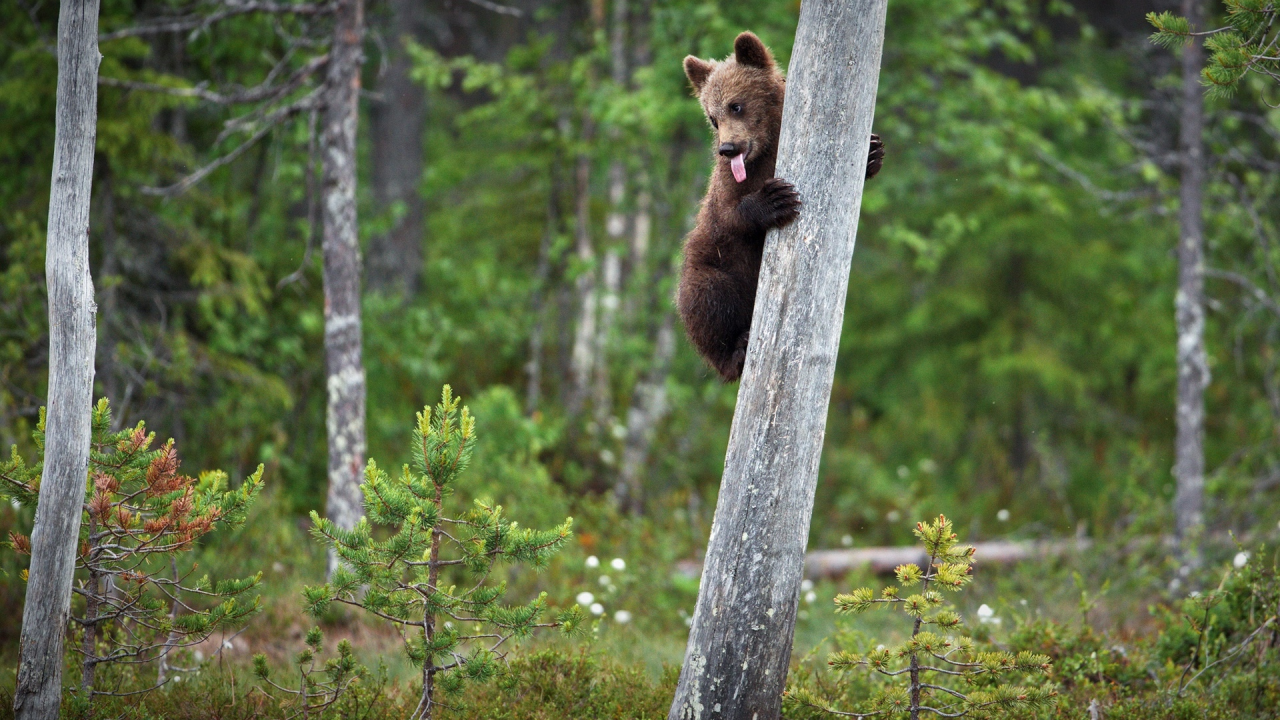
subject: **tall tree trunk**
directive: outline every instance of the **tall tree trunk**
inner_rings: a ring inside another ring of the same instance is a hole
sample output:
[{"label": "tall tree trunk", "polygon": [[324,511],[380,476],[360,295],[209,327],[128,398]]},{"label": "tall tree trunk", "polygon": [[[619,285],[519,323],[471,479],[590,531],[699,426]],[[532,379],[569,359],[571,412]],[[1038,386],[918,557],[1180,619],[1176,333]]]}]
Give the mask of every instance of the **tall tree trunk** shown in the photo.
[{"label": "tall tree trunk", "polygon": [[108,398],[112,411],[112,430],[118,430],[123,424],[128,415],[127,403],[122,386],[123,373],[118,362],[118,354],[120,339],[118,313],[120,258],[121,254],[119,233],[116,228],[116,214],[113,181],[111,170],[109,166],[100,168],[98,182],[98,216],[102,258],[97,281],[104,284],[99,295],[102,299],[101,310],[103,321],[97,328],[99,337],[96,348],[98,376],[101,380],[102,395]]},{"label": "tall tree trunk", "polygon": [[[362,359],[360,261],[356,207],[356,138],[362,55],[363,0],[339,0],[335,12],[335,27],[327,78],[322,148],[324,162],[322,186],[323,246],[323,268],[325,299],[325,342],[327,389],[328,479],[327,517],[344,529],[354,528],[362,514],[359,485],[366,454],[366,379]],[[330,551],[328,567],[330,576],[336,567],[337,557]]]},{"label": "tall tree trunk", "polygon": [[415,37],[422,20],[422,4],[414,0],[391,0],[387,34],[389,38],[387,71],[382,89],[383,101],[376,105],[371,116],[374,131],[372,135],[373,155],[372,176],[374,195],[381,211],[388,212],[396,204],[404,204],[404,214],[387,232],[371,238],[368,255],[367,277],[370,289],[386,292],[401,292],[407,297],[416,291],[421,276],[424,210],[422,201],[418,192],[423,170],[423,137],[425,126],[425,94],[422,88],[410,79],[411,62],[405,47],[406,40]]},{"label": "tall tree trunk", "polygon": [[[595,253],[591,240],[590,225],[590,178],[591,160],[585,152],[578,156],[576,168],[575,251],[581,271],[575,281],[575,286],[578,309],[570,359],[571,367],[570,387],[566,404],[566,411],[570,417],[578,415],[585,405],[595,362],[594,358],[597,308]],[[586,121],[584,133],[589,143],[590,122]]]},{"label": "tall tree trunk", "polygon": [[644,493],[642,479],[657,426],[667,412],[666,383],[675,346],[674,313],[667,309],[658,330],[649,372],[634,388],[632,401],[627,413],[621,472],[615,486],[615,498],[620,508],[637,515],[643,511]]},{"label": "tall tree trunk", "polygon": [[[596,423],[602,430],[607,428],[612,415],[612,402],[610,380],[609,345],[617,315],[622,278],[622,252],[630,218],[625,213],[627,188],[626,167],[621,159],[615,158],[610,165],[608,179],[609,212],[606,218],[606,243],[601,266],[601,282],[599,304],[599,319],[596,336],[593,406]],[[628,85],[627,38],[628,0],[612,0],[612,25],[610,37],[611,78],[617,89],[622,90]],[[615,128],[611,133],[615,150],[620,141],[620,135]]]},{"label": "tall tree trunk", "polygon": [[[1179,216],[1180,236],[1177,255],[1179,264],[1178,285],[1175,302],[1177,337],[1177,363],[1178,379],[1176,409],[1175,474],[1176,482],[1175,515],[1176,531],[1183,551],[1189,559],[1193,557],[1192,546],[1203,524],[1204,452],[1204,394],[1210,378],[1205,346],[1204,249],[1202,208],[1205,177],[1203,95],[1200,75],[1203,64],[1203,50],[1200,40],[1196,39],[1183,50],[1180,152],[1182,166]],[[1203,0],[1182,0],[1182,12],[1195,30],[1203,25]]]},{"label": "tall tree trunk", "polygon": [[554,239],[559,229],[559,195],[560,191],[558,165],[554,160],[550,173],[544,232],[540,246],[530,310],[534,323],[530,331],[529,348],[529,359],[525,365],[526,374],[525,413],[530,416],[536,411],[541,401],[542,363],[546,318],[545,306],[551,267],[551,255]]},{"label": "tall tree trunk", "polygon": [[94,290],[89,265],[89,220],[96,128],[97,73],[101,57],[97,44],[99,4],[97,0],[61,0],[57,39],[58,73],[56,95],[55,140],[47,234],[46,267],[50,342],[44,466],[32,540],[32,549],[22,622],[20,660],[14,700],[15,717],[24,720],[54,720],[58,717],[62,691],[63,644],[67,626],[91,438],[91,413],[96,342]]},{"label": "tall tree trunk", "polygon": [[776,174],[794,184],[805,204],[795,224],[770,233],[766,241],[750,338],[698,600],[670,719],[719,718],[777,719],[788,669],[799,591],[862,194],[884,34],[886,0],[807,0],[802,4],[788,78]]}]

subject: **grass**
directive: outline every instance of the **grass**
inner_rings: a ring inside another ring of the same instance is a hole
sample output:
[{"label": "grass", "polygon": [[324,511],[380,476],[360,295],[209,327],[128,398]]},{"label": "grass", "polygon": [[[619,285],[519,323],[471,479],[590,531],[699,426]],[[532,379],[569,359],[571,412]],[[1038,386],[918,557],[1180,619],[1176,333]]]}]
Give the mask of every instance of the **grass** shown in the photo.
[{"label": "grass", "polygon": [[[1084,553],[1000,568],[984,567],[979,556],[975,581],[959,606],[976,638],[1002,648],[1023,648],[1051,654],[1062,693],[1060,706],[1044,717],[1080,718],[1093,700],[1113,719],[1280,717],[1280,670],[1274,634],[1257,646],[1256,653],[1177,697],[1168,690],[1186,658],[1171,658],[1158,642],[1181,615],[1149,610],[1172,605],[1167,579],[1173,575],[1162,548],[1097,544]],[[571,604],[578,593],[591,591],[607,609],[587,639],[535,638],[516,648],[507,672],[460,695],[444,698],[443,718],[574,718],[664,718],[672,695],[698,585],[675,571],[675,561],[693,554],[691,548],[665,541],[665,530],[642,522],[629,525],[604,517],[584,546],[569,549],[543,572],[510,572],[505,575],[513,598],[527,598],[545,590],[553,604]],[[295,711],[260,691],[249,667],[253,653],[266,654],[276,676],[291,679],[289,667],[313,621],[301,612],[301,587],[321,580],[325,560],[300,523],[279,513],[273,497],[264,496],[244,527],[216,538],[196,555],[200,570],[216,577],[263,570],[263,610],[240,634],[216,637],[178,661],[196,669],[151,695],[108,700],[95,717],[199,719],[290,718]],[[875,612],[853,618],[834,616],[832,597],[857,586],[883,584],[883,579],[858,572],[839,580],[816,583],[813,601],[800,600],[791,680],[843,696],[847,708],[873,688],[825,668],[825,657],[838,644],[895,643],[910,631],[896,614]],[[326,716],[351,719],[408,717],[418,674],[404,655],[400,637],[383,624],[352,612],[336,611],[321,619],[329,649],[345,638],[372,674]],[[6,624],[0,651],[0,720],[10,718],[16,649],[16,623]],[[0,575],[0,598],[8,617],[19,617],[20,586],[14,574]],[[1214,586],[1235,548],[1220,548],[1197,581],[1204,589]],[[989,605],[1000,622],[976,623],[977,607]],[[612,613],[629,610],[633,621],[621,625]],[[144,679],[110,674],[125,687]],[[625,558],[625,571],[608,567],[613,557]],[[603,560],[597,568],[585,566],[588,553]],[[84,715],[69,701],[63,717]],[[793,710],[787,718],[817,717]]]}]

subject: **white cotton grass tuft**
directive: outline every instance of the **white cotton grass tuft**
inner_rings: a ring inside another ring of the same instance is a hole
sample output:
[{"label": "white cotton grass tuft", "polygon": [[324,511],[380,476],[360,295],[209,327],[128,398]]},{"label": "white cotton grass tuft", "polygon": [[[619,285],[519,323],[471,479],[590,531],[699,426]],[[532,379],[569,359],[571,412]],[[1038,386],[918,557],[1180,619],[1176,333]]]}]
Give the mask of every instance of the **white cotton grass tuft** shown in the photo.
[{"label": "white cotton grass tuft", "polygon": [[804,598],[806,604],[811,604],[815,602],[817,598],[816,592],[811,590],[806,592]]},{"label": "white cotton grass tuft", "polygon": [[814,584],[812,580],[805,578],[802,582],[800,588],[802,592],[808,592],[814,589]]},{"label": "white cotton grass tuft", "polygon": [[585,562],[585,566],[589,569],[594,569],[600,567],[600,562],[598,556],[592,555],[586,558]]},{"label": "white cotton grass tuft", "polygon": [[576,602],[582,606],[590,606],[595,600],[593,593],[587,591],[583,591],[576,596]]},{"label": "white cotton grass tuft", "polygon": [[607,586],[611,584],[611,580],[610,576],[606,575],[601,575],[599,578],[599,584],[603,586]]},{"label": "white cotton grass tuft", "polygon": [[602,615],[604,612],[604,606],[600,603],[597,602],[590,605],[589,610],[593,615],[598,616]]},{"label": "white cotton grass tuft", "polygon": [[1244,568],[1248,563],[1250,556],[1249,552],[1241,551],[1234,556],[1233,563],[1234,567],[1238,569]]},{"label": "white cotton grass tuft", "polygon": [[845,547],[851,547],[853,544],[853,537],[849,534],[844,534],[841,539],[841,545]]},{"label": "white cotton grass tuft", "polygon": [[1000,509],[996,515],[998,522],[1006,522],[1010,520],[1011,515],[1009,510],[1005,509]]},{"label": "white cotton grass tuft", "polygon": [[984,603],[977,609],[977,614],[981,623],[987,624],[1000,625],[1003,619],[995,616],[995,611],[988,605]]},{"label": "white cotton grass tuft", "polygon": [[625,570],[626,566],[626,562],[621,558],[615,558],[610,562],[610,566],[616,571],[620,572]]},{"label": "white cotton grass tuft", "polygon": [[614,620],[620,624],[628,624],[632,619],[632,613],[626,610],[619,610],[614,613]]}]

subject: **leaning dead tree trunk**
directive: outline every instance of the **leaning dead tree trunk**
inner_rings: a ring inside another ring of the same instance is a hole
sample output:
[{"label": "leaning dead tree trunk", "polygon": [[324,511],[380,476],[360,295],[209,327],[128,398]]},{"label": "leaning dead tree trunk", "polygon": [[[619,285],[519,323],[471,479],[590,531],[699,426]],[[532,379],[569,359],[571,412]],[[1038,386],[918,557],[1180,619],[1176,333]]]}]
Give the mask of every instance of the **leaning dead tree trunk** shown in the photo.
[{"label": "leaning dead tree trunk", "polygon": [[[1179,214],[1180,232],[1177,255],[1179,264],[1178,285],[1175,302],[1177,341],[1177,374],[1175,462],[1174,473],[1176,481],[1175,524],[1180,546],[1186,560],[1194,563],[1194,545],[1203,525],[1204,481],[1204,394],[1209,381],[1209,371],[1205,346],[1204,250],[1202,209],[1205,179],[1203,92],[1200,75],[1203,64],[1203,45],[1197,37],[1184,48],[1182,62],[1182,99],[1180,137],[1180,159],[1182,165]],[[1183,0],[1182,11],[1195,29],[1202,27],[1203,12],[1202,0]]]},{"label": "leaning dead tree trunk", "polygon": [[[323,244],[323,268],[325,303],[325,343],[327,386],[328,488],[326,516],[343,529],[353,529],[361,516],[360,482],[366,454],[366,377],[362,359],[361,286],[361,265],[356,212],[356,136],[362,55],[361,44],[364,29],[362,0],[339,0],[335,9],[335,26],[326,81],[322,151],[324,164],[322,190]],[[336,555],[329,552],[329,575],[336,569]]]},{"label": "leaning dead tree trunk", "polygon": [[61,0],[57,44],[58,66],[55,133],[46,258],[50,345],[44,466],[32,540],[31,557],[21,632],[21,654],[14,700],[15,717],[24,720],[53,720],[58,717],[62,692],[63,641],[66,633],[89,456],[93,374],[96,344],[94,291],[89,268],[88,230],[96,129],[97,74],[101,56],[97,47],[99,0]]},{"label": "leaning dead tree trunk", "polygon": [[687,650],[669,719],[678,720],[721,718],[772,720],[778,717],[789,663],[802,572],[862,194],[884,34],[886,0],[804,0],[788,77],[776,175],[793,183],[805,203],[798,222],[767,237],[745,367],[732,426],[722,482]]}]

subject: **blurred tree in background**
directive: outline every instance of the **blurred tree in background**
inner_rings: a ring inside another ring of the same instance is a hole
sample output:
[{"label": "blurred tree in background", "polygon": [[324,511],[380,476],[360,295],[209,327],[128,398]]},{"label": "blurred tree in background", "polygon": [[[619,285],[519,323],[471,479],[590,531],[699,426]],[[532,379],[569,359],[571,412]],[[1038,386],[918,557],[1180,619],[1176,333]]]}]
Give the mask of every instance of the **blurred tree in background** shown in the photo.
[{"label": "blurred tree in background", "polygon": [[[1144,4],[1051,0],[895,0],[890,7],[876,128],[889,149],[885,170],[866,194],[831,408],[812,544],[907,542],[913,517],[947,510],[966,535],[1165,532],[1172,517],[1178,106],[1177,56],[1149,43]],[[754,29],[786,64],[797,13],[795,1],[623,0],[392,3],[369,2],[359,146],[361,239],[366,251],[364,311],[370,455],[406,462],[400,421],[447,380],[489,419],[491,443],[476,456],[476,483],[525,523],[584,513],[573,506],[616,497],[629,509],[706,534],[736,392],[702,366],[672,318],[673,265],[710,168],[709,131],[679,67],[684,55],[725,56],[740,29]],[[106,82],[101,88],[91,251],[100,309],[97,382],[124,427],[142,418],[183,446],[188,462],[244,476],[264,462],[295,515],[323,507],[326,462],[321,269],[311,244],[307,114],[282,124],[178,199],[144,194],[226,152],[224,105]],[[1207,521],[1210,531],[1249,529],[1275,508],[1280,382],[1275,340],[1280,329],[1280,116],[1263,102],[1267,77],[1251,73],[1206,104],[1207,349],[1213,377],[1206,396]],[[45,388],[44,226],[52,136],[55,8],[24,0],[0,5],[0,443],[26,450]],[[102,78],[183,88],[259,85],[315,19],[246,14],[207,28],[103,40]],[[102,33],[179,13],[168,0],[111,0],[102,8]]]}]

